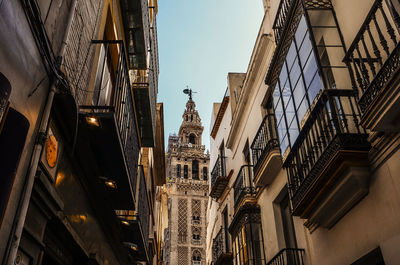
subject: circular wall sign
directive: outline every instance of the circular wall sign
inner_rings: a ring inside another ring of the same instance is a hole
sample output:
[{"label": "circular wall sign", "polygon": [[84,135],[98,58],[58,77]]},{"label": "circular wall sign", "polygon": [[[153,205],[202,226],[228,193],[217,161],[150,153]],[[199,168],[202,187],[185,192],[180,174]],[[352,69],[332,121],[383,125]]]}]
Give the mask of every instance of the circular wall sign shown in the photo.
[{"label": "circular wall sign", "polygon": [[50,135],[47,140],[46,143],[46,159],[47,163],[50,168],[54,168],[56,164],[58,157],[58,143],[54,135]]}]

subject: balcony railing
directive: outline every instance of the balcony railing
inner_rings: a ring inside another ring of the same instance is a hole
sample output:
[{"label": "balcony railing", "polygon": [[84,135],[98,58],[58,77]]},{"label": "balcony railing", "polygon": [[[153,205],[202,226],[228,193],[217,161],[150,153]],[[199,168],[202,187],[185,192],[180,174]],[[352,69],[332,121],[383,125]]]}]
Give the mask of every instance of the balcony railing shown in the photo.
[{"label": "balcony railing", "polygon": [[317,189],[315,183],[319,181],[320,175],[325,171],[332,160],[339,152],[350,153],[363,154],[368,151],[370,147],[367,141],[367,135],[359,123],[360,117],[353,90],[325,90],[320,96],[313,108],[302,128],[300,134],[291,149],[283,165],[287,169],[289,185],[288,185],[292,201],[294,212],[305,195],[310,192],[310,189]]},{"label": "balcony railing", "polygon": [[211,189],[210,196],[214,198],[219,198],[222,194],[225,189],[227,184],[229,181],[229,179],[226,173],[225,157],[221,156],[219,156],[211,172]]},{"label": "balcony railing", "polygon": [[[394,4],[384,5],[383,2],[390,3],[395,0],[376,0],[351,45],[344,59],[349,69],[352,79],[352,84],[354,88],[358,90],[361,96],[359,103],[362,114],[366,112],[377,97],[398,70],[400,66],[400,50],[398,29],[400,28],[400,22],[398,13],[394,8]],[[392,20],[391,12],[394,15]]]},{"label": "balcony railing", "polygon": [[239,205],[240,205],[244,198],[250,196],[254,196],[256,193],[256,189],[253,183],[252,174],[253,170],[252,169],[252,165],[243,165],[240,170],[238,174],[233,187],[234,189],[234,205],[236,210]]},{"label": "balcony railing", "polygon": [[138,197],[137,204],[138,202],[137,212],[138,210],[137,216],[140,223],[141,228],[142,232],[144,245],[146,250],[147,251],[149,239],[149,232],[150,212],[150,208],[148,196],[147,186],[145,180],[144,170],[142,165],[140,165],[139,168],[139,184]]},{"label": "balcony railing", "polygon": [[[104,60],[99,60],[99,69],[102,69],[99,81],[99,88],[92,92],[92,98],[89,98],[89,93],[81,97],[77,94],[76,99],[79,106],[80,114],[84,115],[88,124],[92,125],[100,129],[98,133],[100,137],[108,137],[106,144],[101,143],[103,148],[108,148],[107,145],[114,145],[113,139],[116,138],[118,148],[122,147],[123,159],[122,164],[126,165],[129,174],[131,189],[135,194],[135,190],[137,171],[137,160],[139,151],[135,112],[126,59],[124,44],[122,40],[92,40],[92,45],[103,45],[105,55]],[[114,79],[110,73],[109,78],[110,86],[105,79],[106,74],[104,69],[107,64],[112,62],[117,64],[112,66],[113,70],[116,74]],[[113,153],[105,151],[112,158],[101,158],[114,165],[114,170],[119,168],[113,159],[118,160],[118,156]],[[105,136],[104,132],[110,130],[115,130],[117,135],[112,139],[109,134]],[[93,133],[91,140],[98,141],[98,135]],[[96,155],[104,155],[99,150]],[[119,172],[113,174],[123,176]],[[96,142],[94,144],[98,145],[100,143]],[[86,104],[90,102],[90,105]]]},{"label": "balcony railing", "polygon": [[298,0],[281,0],[278,8],[273,27],[274,30],[276,43],[279,43],[281,39],[290,20],[289,18],[294,6],[297,1]]},{"label": "balcony railing", "polygon": [[150,238],[149,234],[150,222],[150,208],[146,183],[144,174],[143,165],[138,165],[138,176],[136,204],[136,211],[128,210],[116,210],[115,212],[121,223],[123,230],[124,244],[133,250],[130,254],[138,261],[150,262],[151,256],[151,251],[149,248]]},{"label": "balcony railing", "polygon": [[[269,161],[265,161],[271,153],[271,151],[275,149],[278,157],[280,158],[279,142],[276,127],[276,122],[275,115],[271,114],[267,114],[264,118],[251,145],[253,164],[254,162],[254,175],[257,176],[263,164],[268,162],[277,163],[273,160]],[[265,170],[270,171],[270,169],[268,168]],[[264,173],[269,173],[268,171]],[[268,182],[264,184],[269,184]]]},{"label": "balcony railing", "polygon": [[304,256],[305,252],[304,249],[289,248],[285,248],[278,252],[278,254],[273,257],[267,264],[268,265],[303,265],[305,264],[304,260]]},{"label": "balcony railing", "polygon": [[232,264],[232,254],[229,250],[228,245],[227,247],[228,240],[226,237],[227,233],[226,228],[221,227],[215,238],[213,239],[212,252],[212,258],[213,264],[227,264],[223,262],[226,259],[231,261]]}]

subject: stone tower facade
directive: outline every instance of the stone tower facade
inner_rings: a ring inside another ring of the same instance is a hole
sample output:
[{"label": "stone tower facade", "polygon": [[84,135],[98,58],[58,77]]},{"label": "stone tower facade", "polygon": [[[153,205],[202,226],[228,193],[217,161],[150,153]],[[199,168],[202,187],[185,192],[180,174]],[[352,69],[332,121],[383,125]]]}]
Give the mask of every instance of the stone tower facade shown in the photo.
[{"label": "stone tower facade", "polygon": [[191,94],[182,117],[183,119],[178,135],[170,135],[168,143],[167,163],[167,185],[168,207],[168,229],[165,231],[166,237],[164,252],[164,260],[166,265],[180,265],[205,264],[206,236],[206,218],[208,199],[208,180],[209,154],[205,152],[205,147],[202,143],[202,133],[204,128],[201,124],[201,120],[195,107],[195,103],[192,99]]}]

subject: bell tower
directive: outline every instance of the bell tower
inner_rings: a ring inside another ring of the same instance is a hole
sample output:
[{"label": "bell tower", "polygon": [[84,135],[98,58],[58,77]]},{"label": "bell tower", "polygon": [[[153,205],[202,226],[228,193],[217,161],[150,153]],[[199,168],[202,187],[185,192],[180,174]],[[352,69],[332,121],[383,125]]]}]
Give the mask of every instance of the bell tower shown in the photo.
[{"label": "bell tower", "polygon": [[201,120],[199,116],[198,112],[195,107],[196,107],[195,103],[192,98],[190,93],[189,99],[186,104],[186,108],[182,116],[183,120],[178,133],[179,138],[182,145],[201,146],[202,144],[202,133],[204,129],[201,123]]},{"label": "bell tower", "polygon": [[180,265],[205,264],[206,236],[206,224],[207,208],[209,189],[208,179],[209,173],[209,152],[205,153],[205,147],[202,143],[202,134],[204,129],[201,123],[201,120],[192,97],[192,93],[195,93],[190,89],[185,89],[183,93],[188,94],[189,98],[182,116],[182,122],[177,135],[170,135],[168,141],[168,150],[166,160],[168,178],[166,188],[166,193],[168,200],[168,227],[165,232],[166,236],[165,247],[169,254],[164,259],[164,263],[170,265],[175,264]]}]

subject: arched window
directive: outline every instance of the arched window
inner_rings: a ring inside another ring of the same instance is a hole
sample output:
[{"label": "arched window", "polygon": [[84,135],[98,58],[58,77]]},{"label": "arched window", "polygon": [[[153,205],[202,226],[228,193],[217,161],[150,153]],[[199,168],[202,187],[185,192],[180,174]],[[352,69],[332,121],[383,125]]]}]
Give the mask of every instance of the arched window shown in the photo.
[{"label": "arched window", "polygon": [[207,167],[203,167],[203,180],[208,180],[208,171]]},{"label": "arched window", "polygon": [[199,164],[198,160],[193,160],[192,163],[192,179],[194,179],[198,180],[199,178]]},{"label": "arched window", "polygon": [[199,250],[194,250],[192,254],[192,265],[201,265],[201,261],[202,259],[201,254]]},{"label": "arched window", "polygon": [[196,144],[196,135],[192,133],[192,134],[189,135],[189,143],[194,144]]}]

